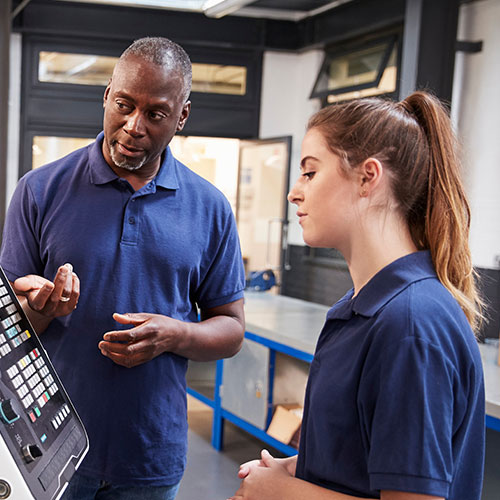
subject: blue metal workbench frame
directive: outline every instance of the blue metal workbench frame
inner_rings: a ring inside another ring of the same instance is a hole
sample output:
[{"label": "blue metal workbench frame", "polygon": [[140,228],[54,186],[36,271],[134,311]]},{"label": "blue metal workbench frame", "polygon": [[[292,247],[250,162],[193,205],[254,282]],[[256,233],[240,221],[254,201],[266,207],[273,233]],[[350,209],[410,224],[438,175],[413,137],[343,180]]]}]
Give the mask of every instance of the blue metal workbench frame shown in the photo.
[{"label": "blue metal workbench frame", "polygon": [[[224,360],[217,360],[216,365],[214,396],[213,400],[188,386],[187,393],[204,403],[213,409],[212,436],[212,446],[219,451],[223,449],[224,429],[224,421],[227,420],[271,446],[275,449],[286,455],[292,455],[297,454],[297,449],[283,443],[270,436],[266,432],[228,411],[222,408],[220,390],[223,378]],[[268,399],[267,403],[268,407],[267,427],[270,423],[272,416],[273,400],[274,370],[276,353],[279,352],[294,358],[311,363],[314,356],[308,353],[246,331],[245,338],[263,345],[269,348],[270,352],[269,382]]]}]

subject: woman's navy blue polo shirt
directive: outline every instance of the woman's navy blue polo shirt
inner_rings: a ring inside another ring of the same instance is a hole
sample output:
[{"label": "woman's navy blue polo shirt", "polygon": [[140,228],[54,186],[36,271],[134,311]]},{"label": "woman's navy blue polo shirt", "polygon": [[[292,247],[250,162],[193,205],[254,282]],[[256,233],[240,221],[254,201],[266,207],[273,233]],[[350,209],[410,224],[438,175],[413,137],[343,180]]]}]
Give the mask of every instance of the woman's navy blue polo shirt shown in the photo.
[{"label": "woman's navy blue polo shirt", "polygon": [[463,312],[456,301],[437,278],[429,253],[424,251],[406,256],[392,263],[377,274],[353,298],[353,289],[331,308],[319,338],[308,382],[296,477],[345,494],[369,498],[378,497],[381,490],[394,490],[439,496],[451,500],[480,500],[483,473],[485,414],[485,400],[481,358],[475,337]]}]

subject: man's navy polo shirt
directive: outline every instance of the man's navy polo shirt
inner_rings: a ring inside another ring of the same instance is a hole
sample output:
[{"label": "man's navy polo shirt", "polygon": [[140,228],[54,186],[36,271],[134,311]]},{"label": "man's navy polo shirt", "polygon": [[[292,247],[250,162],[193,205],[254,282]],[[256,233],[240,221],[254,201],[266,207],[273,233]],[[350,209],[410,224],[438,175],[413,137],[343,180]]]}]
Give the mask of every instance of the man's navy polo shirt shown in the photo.
[{"label": "man's navy polo shirt", "polygon": [[242,298],[245,280],[236,226],[230,205],[217,189],[176,160],[168,148],[156,178],[135,193],[127,181],[118,178],[102,157],[102,132],[96,142],[53,163],[30,172],[21,179],[13,197],[6,222],[0,261],[9,279],[33,273],[53,279],[59,265],[70,262],[81,281],[81,295],[78,307],[71,315],[53,320],[42,336],[42,341],[88,431],[91,448],[80,470],[112,482],[166,485],[178,482],[184,470],[187,441],[185,358],[166,352],[147,363],[130,369],[117,365],[100,353],[97,345],[106,331],[130,327],[117,324],[112,317],[113,312],[142,312],[157,313],[186,321],[197,321],[197,305],[203,309],[219,306]]},{"label": "man's navy polo shirt", "polygon": [[296,476],[344,494],[368,498],[379,497],[380,490],[396,490],[437,496],[452,500],[479,500],[483,474],[485,403],[481,358],[476,340],[460,306],[437,278],[428,252],[418,252],[399,259],[382,270],[354,297],[352,290],[329,310],[326,323],[320,335],[308,382]]}]

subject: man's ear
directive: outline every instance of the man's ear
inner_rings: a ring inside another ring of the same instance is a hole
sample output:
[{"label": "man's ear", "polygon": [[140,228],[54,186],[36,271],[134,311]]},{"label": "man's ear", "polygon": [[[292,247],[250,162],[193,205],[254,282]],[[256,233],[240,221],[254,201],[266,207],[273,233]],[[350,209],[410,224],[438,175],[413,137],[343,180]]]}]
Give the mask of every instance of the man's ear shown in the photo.
[{"label": "man's ear", "polygon": [[382,179],[384,173],[384,169],[380,161],[376,158],[370,157],[362,163],[358,170],[358,180],[360,191],[360,196],[364,197],[367,196],[378,186]]},{"label": "man's ear", "polygon": [[104,93],[103,98],[103,108],[105,108],[109,94],[110,90],[111,82],[111,77],[110,79]]},{"label": "man's ear", "polygon": [[184,127],[187,120],[189,116],[191,107],[191,103],[190,101],[186,101],[181,112],[179,120],[177,125],[176,132],[181,131]]}]

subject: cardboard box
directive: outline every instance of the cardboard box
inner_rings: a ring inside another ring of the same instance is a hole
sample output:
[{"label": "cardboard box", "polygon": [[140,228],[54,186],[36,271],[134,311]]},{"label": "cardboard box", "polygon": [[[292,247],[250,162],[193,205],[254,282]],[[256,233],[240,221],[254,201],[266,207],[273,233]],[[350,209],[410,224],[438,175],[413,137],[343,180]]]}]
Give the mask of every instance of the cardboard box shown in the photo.
[{"label": "cardboard box", "polygon": [[301,425],[303,408],[297,404],[291,405],[278,405],[275,410],[272,420],[267,430],[267,434],[280,441],[286,444],[290,444],[292,440],[299,430]]}]

